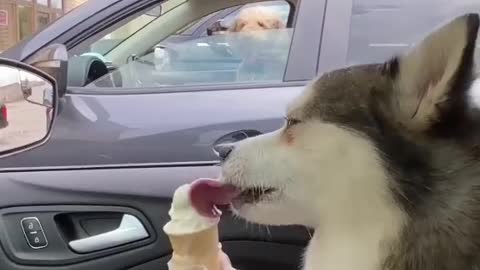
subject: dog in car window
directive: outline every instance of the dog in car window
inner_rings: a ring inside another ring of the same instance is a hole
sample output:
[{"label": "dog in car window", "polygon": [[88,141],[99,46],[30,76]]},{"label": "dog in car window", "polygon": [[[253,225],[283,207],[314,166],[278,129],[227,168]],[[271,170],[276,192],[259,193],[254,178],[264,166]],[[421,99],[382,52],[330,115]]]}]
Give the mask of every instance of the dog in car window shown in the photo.
[{"label": "dog in car window", "polygon": [[281,29],[286,27],[283,21],[281,16],[275,12],[265,7],[249,7],[241,10],[232,23],[228,29],[228,32],[234,33],[241,32],[253,32],[265,30]]},{"label": "dog in car window", "polygon": [[286,26],[280,14],[266,7],[257,6],[245,8],[240,11],[228,28],[225,33],[226,40],[234,55],[243,60],[237,71],[236,81],[258,81],[279,80],[283,73],[284,62],[285,58],[288,54],[288,48],[290,37],[286,31]]},{"label": "dog in car window", "polygon": [[249,7],[241,10],[239,13],[229,25],[224,24],[228,24],[222,20],[217,21],[207,28],[207,32],[208,36],[215,35],[231,33],[248,32],[253,32],[265,30],[278,29],[282,29],[286,27],[280,15],[264,7]]}]

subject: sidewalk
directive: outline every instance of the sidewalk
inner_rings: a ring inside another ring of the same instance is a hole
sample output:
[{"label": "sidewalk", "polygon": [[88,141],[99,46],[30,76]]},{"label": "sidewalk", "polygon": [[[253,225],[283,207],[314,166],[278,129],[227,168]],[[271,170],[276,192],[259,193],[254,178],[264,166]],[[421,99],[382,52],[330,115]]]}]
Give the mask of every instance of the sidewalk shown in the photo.
[{"label": "sidewalk", "polygon": [[[8,120],[9,124],[6,128],[0,129],[0,152],[8,148],[19,147],[42,139],[47,134],[46,115],[46,107],[30,103],[24,100],[22,95],[22,99],[18,101],[6,103],[8,114]],[[43,99],[42,95],[43,91],[35,91],[35,88],[30,98],[36,101],[39,101]]]}]

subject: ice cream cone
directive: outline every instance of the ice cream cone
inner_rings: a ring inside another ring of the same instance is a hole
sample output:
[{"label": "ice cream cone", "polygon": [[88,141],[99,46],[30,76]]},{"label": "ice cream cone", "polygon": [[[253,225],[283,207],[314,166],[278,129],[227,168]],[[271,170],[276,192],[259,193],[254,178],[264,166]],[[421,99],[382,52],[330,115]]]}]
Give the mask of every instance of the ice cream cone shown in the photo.
[{"label": "ice cream cone", "polygon": [[221,270],[219,255],[220,255],[218,232],[218,226],[216,225],[206,229],[195,233],[187,234],[170,234],[169,237],[173,252],[172,258],[169,264],[173,270],[194,269],[217,270]]}]

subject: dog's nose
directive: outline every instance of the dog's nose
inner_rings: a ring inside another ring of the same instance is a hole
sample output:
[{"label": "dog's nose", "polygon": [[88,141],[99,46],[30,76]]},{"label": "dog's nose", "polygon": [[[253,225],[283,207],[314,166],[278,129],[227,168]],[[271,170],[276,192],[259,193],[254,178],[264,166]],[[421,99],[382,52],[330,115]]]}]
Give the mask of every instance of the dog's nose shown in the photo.
[{"label": "dog's nose", "polygon": [[225,161],[231,153],[232,152],[234,148],[234,144],[229,143],[227,144],[222,144],[218,145],[215,147],[218,153],[218,155],[222,161]]}]

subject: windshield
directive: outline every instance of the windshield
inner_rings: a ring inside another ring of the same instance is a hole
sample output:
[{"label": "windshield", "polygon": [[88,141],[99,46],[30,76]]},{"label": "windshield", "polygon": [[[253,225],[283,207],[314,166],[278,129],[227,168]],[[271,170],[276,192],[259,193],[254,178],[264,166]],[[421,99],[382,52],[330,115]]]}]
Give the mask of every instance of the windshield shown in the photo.
[{"label": "windshield", "polygon": [[147,26],[158,18],[163,14],[180,5],[186,2],[186,0],[170,0],[163,3],[152,8],[148,11],[139,15],[138,17],[130,21],[122,26],[118,28],[114,31],[106,35],[91,45],[89,50],[89,54],[94,54],[98,56],[103,59],[105,55],[106,55],[113,50],[120,44],[126,40],[134,35],[138,31]]},{"label": "windshield", "polygon": [[89,0],[38,0],[36,1],[9,1],[0,1],[0,53],[16,45],[20,42],[29,38],[49,25],[74,9],[87,2]]},{"label": "windshield", "polygon": [[142,14],[138,17],[130,22],[120,27],[114,31],[106,35],[102,38],[91,45],[90,52],[93,52],[103,56],[105,55],[113,49],[119,44],[131,36],[136,32],[150,23],[160,16],[162,12],[162,6],[156,6],[147,12]]}]

